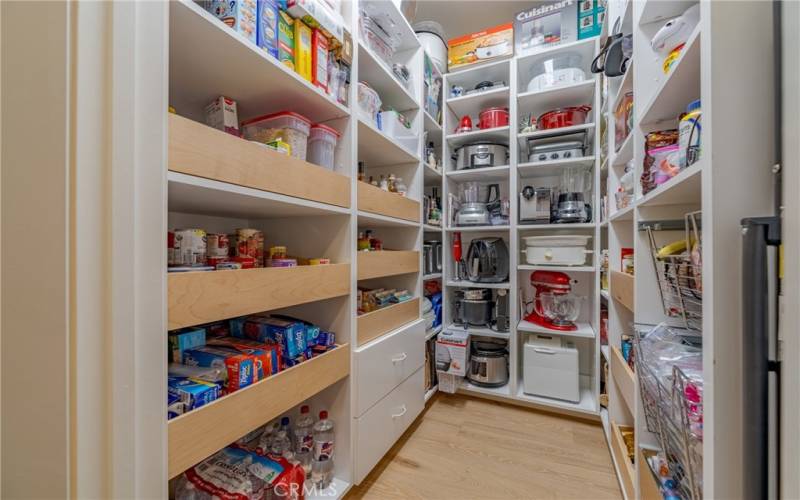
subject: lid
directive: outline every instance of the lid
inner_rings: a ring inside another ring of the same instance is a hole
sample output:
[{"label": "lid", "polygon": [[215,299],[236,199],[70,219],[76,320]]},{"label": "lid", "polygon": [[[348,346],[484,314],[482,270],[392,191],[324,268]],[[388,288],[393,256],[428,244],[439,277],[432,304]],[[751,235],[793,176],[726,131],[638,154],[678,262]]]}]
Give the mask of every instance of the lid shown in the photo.
[{"label": "lid", "polygon": [[569,112],[577,112],[575,111],[583,112],[587,112],[591,110],[591,106],[585,105],[580,106],[572,106],[554,109],[543,114],[539,117],[540,121],[543,117],[553,114]]},{"label": "lid", "polygon": [[323,124],[316,124],[312,126],[311,125],[311,130],[320,129],[328,132],[334,134],[337,138],[340,137],[340,133],[336,130],[331,127],[328,126]]},{"label": "lid", "polygon": [[324,420],[328,418],[328,412],[323,410],[319,414],[319,418],[320,420]]},{"label": "lid", "polygon": [[561,235],[557,236],[531,236],[522,238],[527,246],[584,246],[589,242],[590,236],[582,235]]},{"label": "lid", "polygon": [[443,28],[441,24],[435,21],[421,21],[414,23],[413,30],[417,33],[421,32],[435,34],[444,41],[446,40],[446,36]]},{"label": "lid", "polygon": [[307,405],[303,405],[300,410],[301,414],[309,413],[309,406]]},{"label": "lid", "polygon": [[242,122],[242,126],[244,126],[262,121],[274,119],[279,118],[290,117],[295,118],[302,121],[306,123],[310,126],[312,122],[307,118],[297,113],[290,111],[283,111],[281,112],[275,113],[258,117]]},{"label": "lid", "polygon": [[688,113],[701,108],[701,101],[702,100],[698,99],[691,102],[687,105],[686,112]]},{"label": "lid", "polygon": [[492,107],[483,110],[479,113],[482,115],[485,113],[496,112],[501,112],[508,113],[508,108],[506,107]]},{"label": "lid", "polygon": [[288,426],[289,424],[289,417],[282,417],[281,421],[281,425],[284,426]]},{"label": "lid", "polygon": [[486,145],[489,146],[499,146],[505,148],[509,147],[507,145],[490,141],[478,141],[471,143],[462,145],[457,147],[454,151],[457,151],[462,148],[467,147]]}]

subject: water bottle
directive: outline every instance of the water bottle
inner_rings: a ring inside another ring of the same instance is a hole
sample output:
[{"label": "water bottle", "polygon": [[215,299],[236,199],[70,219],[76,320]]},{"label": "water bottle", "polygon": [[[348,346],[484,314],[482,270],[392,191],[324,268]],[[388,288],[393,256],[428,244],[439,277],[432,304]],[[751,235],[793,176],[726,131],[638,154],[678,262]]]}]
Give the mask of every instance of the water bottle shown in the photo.
[{"label": "water bottle", "polygon": [[272,441],[270,448],[270,451],[273,455],[282,456],[288,459],[292,458],[293,454],[291,450],[291,442],[285,430],[280,429]]},{"label": "water bottle", "polygon": [[257,447],[265,452],[270,452],[272,443],[276,435],[279,428],[277,422],[273,422],[265,426],[264,431],[258,441]]},{"label": "water bottle", "polygon": [[295,446],[296,458],[302,465],[306,473],[306,477],[310,477],[311,471],[312,454],[314,442],[313,428],[314,422],[307,405],[303,405],[300,410],[301,414],[296,423],[295,430]]},{"label": "water bottle", "polygon": [[333,470],[334,438],[334,425],[333,421],[329,420],[327,411],[321,411],[319,415],[319,421],[313,426],[314,434],[314,442],[312,472],[312,482],[322,489],[327,488],[332,480]]},{"label": "water bottle", "polygon": [[289,450],[294,452],[295,451],[294,447],[295,439],[294,433],[291,426],[289,417],[282,417],[280,424],[280,430],[285,431],[290,443]]}]

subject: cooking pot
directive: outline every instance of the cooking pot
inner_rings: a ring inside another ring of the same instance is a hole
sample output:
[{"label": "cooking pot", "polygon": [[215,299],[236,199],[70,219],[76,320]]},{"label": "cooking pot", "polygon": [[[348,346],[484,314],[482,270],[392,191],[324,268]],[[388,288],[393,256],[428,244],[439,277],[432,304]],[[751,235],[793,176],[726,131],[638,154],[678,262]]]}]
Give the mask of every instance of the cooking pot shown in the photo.
[{"label": "cooking pot", "polygon": [[576,106],[556,109],[543,114],[538,118],[537,127],[540,130],[547,130],[584,124],[591,108],[590,106],[585,105],[583,106]]},{"label": "cooking pot", "polygon": [[509,379],[508,360],[506,348],[502,345],[489,342],[474,342],[471,349],[470,364],[467,376],[471,383],[481,386],[488,387],[499,387],[507,384]]},{"label": "cooking pot", "polygon": [[494,308],[494,303],[491,299],[491,291],[488,289],[471,289],[469,290],[457,291],[453,303],[454,307],[453,316],[453,323],[481,327],[487,327],[492,324]]},{"label": "cooking pot", "polygon": [[[490,45],[482,46],[477,46],[475,54],[478,59],[487,59],[508,54],[511,52],[510,44],[508,40],[502,40],[498,39],[497,42]],[[493,41],[491,38],[487,41]]]},{"label": "cooking pot", "polygon": [[509,113],[508,108],[500,107],[493,107],[481,111],[479,114],[479,122],[478,127],[481,129],[487,129],[506,126],[509,124]]},{"label": "cooking pot", "polygon": [[465,145],[458,148],[452,158],[455,162],[455,166],[457,170],[476,168],[500,166],[509,164],[509,150],[508,146],[502,144],[483,141]]},{"label": "cooking pot", "polygon": [[585,249],[591,237],[583,235],[563,235],[559,236],[532,236],[523,238],[527,249],[521,251],[526,255],[526,262],[531,265],[558,265],[562,266],[579,265],[584,265],[586,261],[586,256],[593,251]]}]

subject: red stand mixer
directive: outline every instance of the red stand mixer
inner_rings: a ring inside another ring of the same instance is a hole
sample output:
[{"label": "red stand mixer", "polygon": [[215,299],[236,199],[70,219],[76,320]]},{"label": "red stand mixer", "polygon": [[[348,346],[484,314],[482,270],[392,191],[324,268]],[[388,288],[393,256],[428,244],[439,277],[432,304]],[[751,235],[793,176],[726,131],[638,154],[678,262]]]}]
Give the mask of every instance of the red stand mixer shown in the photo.
[{"label": "red stand mixer", "polygon": [[551,329],[563,331],[573,331],[577,329],[576,320],[580,310],[580,298],[571,293],[573,280],[563,272],[539,270],[532,273],[530,278],[532,286],[536,289],[533,305],[533,311],[524,318],[527,321]]}]

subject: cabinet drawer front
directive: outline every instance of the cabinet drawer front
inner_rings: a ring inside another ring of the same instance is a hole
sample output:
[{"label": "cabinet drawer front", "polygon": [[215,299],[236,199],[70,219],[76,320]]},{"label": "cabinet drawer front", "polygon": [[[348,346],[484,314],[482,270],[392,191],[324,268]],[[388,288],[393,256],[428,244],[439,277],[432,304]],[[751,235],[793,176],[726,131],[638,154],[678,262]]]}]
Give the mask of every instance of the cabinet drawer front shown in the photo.
[{"label": "cabinet drawer front", "polygon": [[416,321],[408,326],[376,341],[356,351],[355,360],[355,374],[357,378],[356,391],[356,415],[360,416],[379,400],[402,382],[423,365],[424,361],[424,321]]},{"label": "cabinet drawer front", "polygon": [[421,412],[424,405],[424,379],[423,370],[419,369],[409,378],[371,408],[362,416],[356,420],[356,439],[355,480],[359,484]]}]

